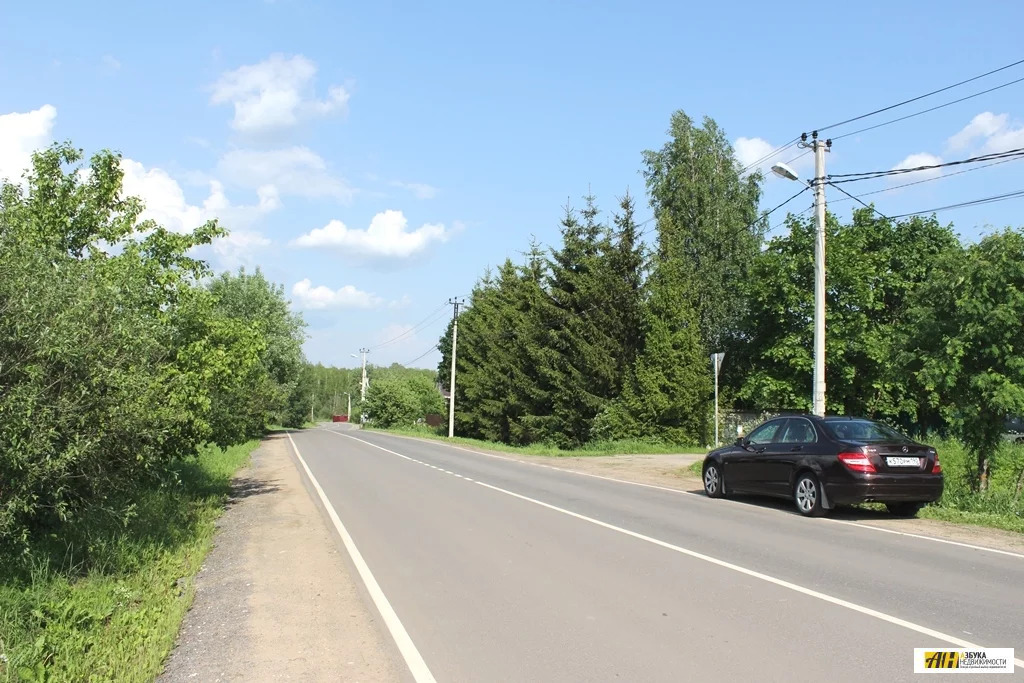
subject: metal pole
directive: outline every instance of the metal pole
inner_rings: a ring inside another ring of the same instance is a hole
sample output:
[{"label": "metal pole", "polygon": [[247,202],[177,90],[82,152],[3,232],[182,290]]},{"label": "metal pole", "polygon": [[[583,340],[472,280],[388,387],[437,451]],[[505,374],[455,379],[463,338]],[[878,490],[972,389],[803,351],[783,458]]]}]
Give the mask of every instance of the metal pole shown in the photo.
[{"label": "metal pole", "polygon": [[349,422],[351,422],[351,394],[347,392],[346,391],[346,395],[348,400],[348,406],[346,415]]},{"label": "metal pole", "polygon": [[814,133],[813,145],[815,156],[815,169],[814,192],[816,223],[815,255],[815,300],[814,323],[814,366],[813,389],[813,414],[824,417],[826,408],[825,402],[826,392],[825,369],[825,314],[826,300],[825,241],[826,205],[825,194],[825,165],[824,156],[826,149],[826,144],[816,138],[818,134]]},{"label": "metal pole", "polygon": [[457,299],[452,299],[448,302],[454,305],[451,362],[449,408],[448,437],[453,439],[454,433],[455,395],[456,367],[457,337],[457,329],[458,311],[460,303]]},{"label": "metal pole", "polygon": [[714,433],[715,431],[715,448],[718,448],[720,444],[719,439],[719,420],[718,397],[719,386],[718,377],[718,363],[716,357],[715,370],[715,380],[714,384],[715,398],[714,412],[715,426]]},{"label": "metal pole", "polygon": [[718,403],[719,391],[719,374],[722,363],[724,359],[725,352],[711,353],[711,358],[713,363],[714,379],[714,441],[716,449],[720,445],[719,430],[719,407]]}]

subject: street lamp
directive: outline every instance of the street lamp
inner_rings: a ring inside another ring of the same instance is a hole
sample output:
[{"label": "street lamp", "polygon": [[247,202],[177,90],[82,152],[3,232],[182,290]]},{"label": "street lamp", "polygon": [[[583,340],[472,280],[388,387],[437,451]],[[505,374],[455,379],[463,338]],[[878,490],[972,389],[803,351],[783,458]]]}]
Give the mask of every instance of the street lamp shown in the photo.
[{"label": "street lamp", "polygon": [[771,167],[772,172],[776,175],[785,179],[793,181],[799,181],[800,179],[795,171],[785,163],[777,163]]},{"label": "street lamp", "polygon": [[815,300],[814,323],[814,369],[812,403],[812,413],[824,417],[826,392],[825,373],[825,308],[826,304],[825,273],[825,172],[824,153],[831,149],[831,140],[820,141],[816,131],[812,134],[812,141],[808,144],[806,133],[801,136],[800,147],[812,149],[815,154],[815,177],[812,183],[802,180],[794,170],[784,163],[778,163],[772,166],[772,173],[788,180],[802,182],[814,191],[814,204],[816,221],[815,258]]}]

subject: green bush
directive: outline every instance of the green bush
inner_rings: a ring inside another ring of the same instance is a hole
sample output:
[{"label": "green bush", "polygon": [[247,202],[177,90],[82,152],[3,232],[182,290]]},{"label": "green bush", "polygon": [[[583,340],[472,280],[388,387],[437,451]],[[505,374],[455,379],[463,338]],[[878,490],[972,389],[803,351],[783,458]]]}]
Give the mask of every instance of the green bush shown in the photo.
[{"label": "green bush", "polygon": [[422,416],[422,403],[419,396],[408,383],[397,377],[389,375],[383,375],[372,383],[368,392],[365,410],[373,425],[385,428],[389,427],[411,425]]},{"label": "green bush", "polygon": [[192,581],[211,545],[216,519],[230,490],[230,479],[258,442],[251,442],[224,450],[207,446],[196,456],[172,461],[168,466],[176,474],[177,485],[140,485],[131,495],[134,513],[127,523],[98,515],[82,516],[64,524],[60,533],[33,538],[27,554],[0,555],[0,681],[101,681],[154,680],[175,640],[180,622],[192,599]]},{"label": "green bush", "polygon": [[993,464],[988,490],[976,491],[976,457],[963,442],[955,438],[930,438],[925,441],[937,449],[945,477],[945,488],[943,496],[933,507],[975,514],[1006,516],[1019,521],[1024,530],[1024,502],[1021,491],[1017,489],[1024,471],[1024,447],[1007,443],[1000,445],[989,459]]},{"label": "green bush", "polygon": [[133,491],[158,482],[173,483],[177,475],[169,462],[195,453],[207,441],[226,447],[261,435],[266,424],[285,409],[284,399],[301,363],[302,320],[290,313],[282,291],[257,275],[225,275],[206,286],[207,267],[187,254],[225,233],[214,221],[186,234],[171,233],[150,221],[140,221],[141,202],[121,195],[120,157],[107,152],[95,155],[87,169],[73,167],[83,155],[65,143],[36,154],[24,187],[7,183],[0,185],[0,554],[26,550],[33,538],[61,531],[62,526],[89,515],[125,525],[134,513]]}]

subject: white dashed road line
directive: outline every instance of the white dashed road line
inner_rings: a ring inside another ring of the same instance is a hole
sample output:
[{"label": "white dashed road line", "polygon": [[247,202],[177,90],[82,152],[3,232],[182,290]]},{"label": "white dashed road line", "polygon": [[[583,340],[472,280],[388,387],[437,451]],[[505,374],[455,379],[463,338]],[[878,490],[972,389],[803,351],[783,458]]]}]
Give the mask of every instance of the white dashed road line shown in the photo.
[{"label": "white dashed road line", "polygon": [[[551,504],[476,480],[480,486],[597,526],[733,571],[852,611],[857,612],[962,648],[972,650],[984,650],[981,646],[951,635],[809,588],[723,560],[589,517]],[[340,432],[331,432],[413,462],[418,462],[412,458],[382,446]],[[1014,665],[1019,668],[1024,668],[1024,660],[1014,658]]]},{"label": "white dashed road line", "polygon": [[[745,505],[743,502],[724,499],[709,500],[703,493],[663,486],[619,479],[591,473],[522,460],[480,451],[446,443],[439,444],[429,440],[397,434],[387,434],[386,436],[411,440],[425,443],[438,445],[486,457],[598,479],[635,486],[686,495],[696,500],[702,500],[710,504],[718,505],[722,504]],[[811,523],[828,523],[841,524],[858,528],[961,547],[1023,559],[1024,555],[1020,553],[925,535],[899,531],[872,525],[826,517],[806,520]],[[369,444],[369,442],[349,436],[355,439]]]}]

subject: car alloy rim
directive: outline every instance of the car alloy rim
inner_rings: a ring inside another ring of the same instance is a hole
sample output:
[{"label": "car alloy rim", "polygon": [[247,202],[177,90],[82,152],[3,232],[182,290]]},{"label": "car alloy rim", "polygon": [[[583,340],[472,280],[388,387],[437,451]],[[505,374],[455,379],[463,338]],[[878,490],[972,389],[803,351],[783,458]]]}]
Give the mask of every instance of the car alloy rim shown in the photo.
[{"label": "car alloy rim", "polygon": [[805,512],[809,511],[814,508],[816,501],[816,488],[810,479],[804,478],[799,481],[796,492],[797,503],[800,509]]},{"label": "car alloy rim", "polygon": [[704,478],[705,489],[710,493],[715,493],[717,490],[719,477],[718,476],[717,468],[713,466],[707,468]]}]

